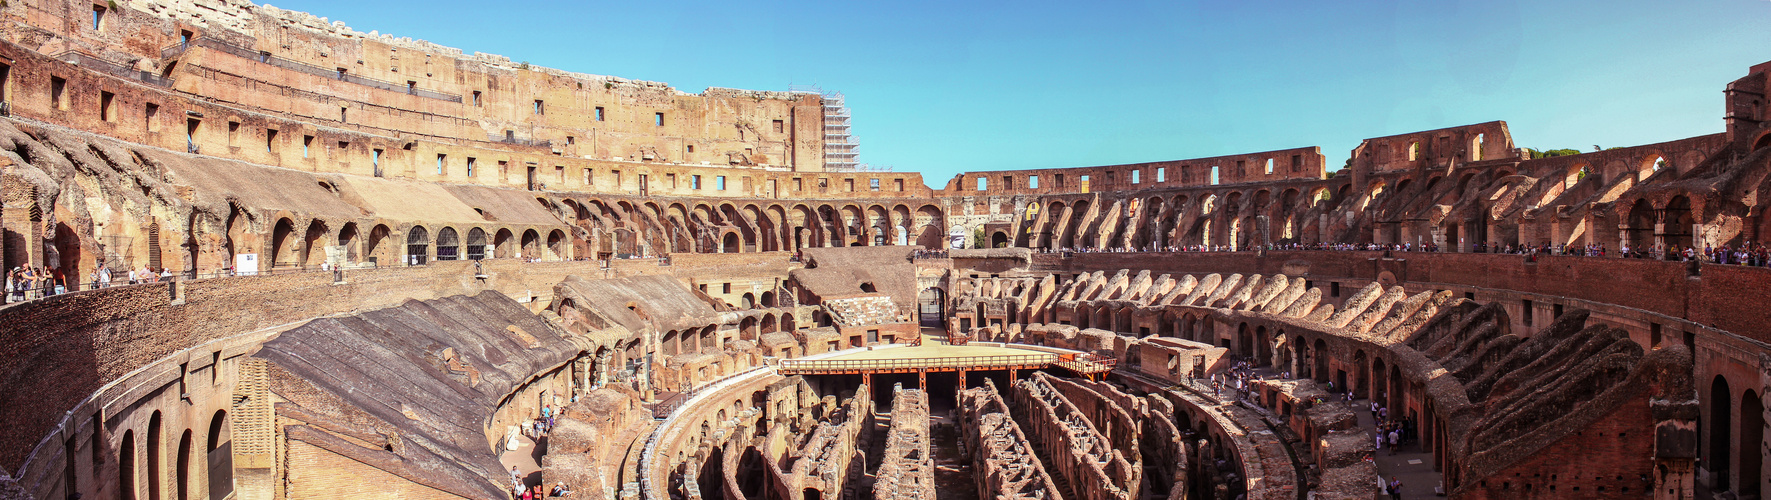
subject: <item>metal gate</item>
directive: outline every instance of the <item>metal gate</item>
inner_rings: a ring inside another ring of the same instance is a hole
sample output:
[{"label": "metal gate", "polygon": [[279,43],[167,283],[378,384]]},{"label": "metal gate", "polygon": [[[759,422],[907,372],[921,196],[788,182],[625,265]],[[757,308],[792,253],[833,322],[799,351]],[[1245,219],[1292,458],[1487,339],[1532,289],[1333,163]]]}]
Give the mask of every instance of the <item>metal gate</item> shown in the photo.
[{"label": "metal gate", "polygon": [[929,288],[920,293],[918,299],[918,312],[921,326],[939,328],[944,327],[945,316],[943,290],[936,288]]}]

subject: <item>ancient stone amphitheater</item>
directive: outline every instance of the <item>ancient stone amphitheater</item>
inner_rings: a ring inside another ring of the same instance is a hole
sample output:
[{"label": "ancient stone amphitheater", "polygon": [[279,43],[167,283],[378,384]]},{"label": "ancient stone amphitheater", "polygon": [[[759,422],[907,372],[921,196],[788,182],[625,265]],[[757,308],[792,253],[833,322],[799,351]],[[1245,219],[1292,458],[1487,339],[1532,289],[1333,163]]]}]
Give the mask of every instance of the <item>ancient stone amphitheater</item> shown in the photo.
[{"label": "ancient stone amphitheater", "polygon": [[[1363,140],[1332,174],[1317,147],[1127,165],[966,173],[931,191],[920,175],[853,169],[853,148],[830,131],[847,116],[837,95],[720,89],[689,95],[661,83],[566,72],[347,27],[323,18],[235,0],[0,1],[0,220],[5,268],[42,269],[0,312],[0,498],[99,499],[511,498],[515,482],[572,489],[571,498],[658,500],[1072,499],[1077,500],[1373,498],[1394,477],[1411,498],[1759,498],[1767,488],[1764,391],[1771,377],[1771,268],[1678,254],[1687,247],[1742,247],[1771,237],[1771,132],[1765,99],[1771,62],[1723,83],[1724,133],[1534,160],[1498,121]],[[1502,251],[1605,246],[1602,257]],[[1399,445],[1373,442],[1379,420],[1398,429]],[[544,411],[555,417],[546,434],[522,429]]]}]

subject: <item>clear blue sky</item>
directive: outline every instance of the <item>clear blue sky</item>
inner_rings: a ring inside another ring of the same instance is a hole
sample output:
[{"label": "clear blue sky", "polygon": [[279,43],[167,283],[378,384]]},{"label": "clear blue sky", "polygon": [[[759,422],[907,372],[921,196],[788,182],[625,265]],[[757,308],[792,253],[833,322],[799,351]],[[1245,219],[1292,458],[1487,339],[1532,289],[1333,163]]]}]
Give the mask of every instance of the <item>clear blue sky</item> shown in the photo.
[{"label": "clear blue sky", "polygon": [[1542,149],[1612,147],[1664,141],[1722,131],[1722,88],[1754,64],[1771,60],[1771,0],[1597,1],[1361,1],[939,2],[767,2],[661,0],[612,2],[286,0],[272,5],[344,21],[354,28],[419,39],[572,71],[667,82],[689,93],[719,87],[785,91],[789,84],[813,84],[846,93],[865,162],[919,172],[937,188],[961,171],[1087,166],[1201,157],[1320,145],[1333,171],[1363,138],[1495,120],[1507,120],[1518,146]]}]

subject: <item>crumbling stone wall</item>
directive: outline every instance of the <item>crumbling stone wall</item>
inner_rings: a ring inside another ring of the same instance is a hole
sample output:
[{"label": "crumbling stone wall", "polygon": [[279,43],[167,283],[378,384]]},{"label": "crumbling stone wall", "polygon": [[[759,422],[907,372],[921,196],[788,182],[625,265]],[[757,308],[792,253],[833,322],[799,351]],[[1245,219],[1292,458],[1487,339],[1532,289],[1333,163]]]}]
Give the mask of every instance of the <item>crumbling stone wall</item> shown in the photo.
[{"label": "crumbling stone wall", "polygon": [[935,498],[935,468],[929,431],[930,411],[927,392],[915,389],[904,390],[901,386],[894,386],[890,428],[886,439],[885,450],[875,476],[873,495],[874,500],[923,500]]},{"label": "crumbling stone wall", "polygon": [[972,460],[974,475],[980,493],[983,497],[1019,500],[1061,499],[1065,497],[1048,473],[1028,437],[1010,414],[1010,408],[995,387],[994,382],[986,379],[985,386],[960,390],[957,412],[964,448]]},{"label": "crumbling stone wall", "polygon": [[1025,422],[1036,445],[1042,448],[1045,456],[1052,458],[1054,468],[1070,485],[1075,498],[1091,500],[1131,500],[1139,497],[1142,483],[1141,455],[1133,448],[1130,458],[1101,432],[1094,421],[1056,388],[1048,375],[1038,372],[1035,376],[1014,382],[1013,399],[1023,416],[1019,420]]}]

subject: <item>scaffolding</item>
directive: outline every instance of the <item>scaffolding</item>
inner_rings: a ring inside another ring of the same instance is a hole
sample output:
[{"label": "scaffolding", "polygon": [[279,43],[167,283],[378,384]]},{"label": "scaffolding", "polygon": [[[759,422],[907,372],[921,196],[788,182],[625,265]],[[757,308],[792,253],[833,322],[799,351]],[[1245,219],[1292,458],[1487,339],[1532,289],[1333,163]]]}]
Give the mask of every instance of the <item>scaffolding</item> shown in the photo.
[{"label": "scaffolding", "polygon": [[825,91],[814,85],[794,85],[789,87],[792,93],[813,94],[820,95],[823,103],[824,125],[823,149],[825,170],[843,172],[890,171],[890,167],[876,167],[858,162],[859,145],[856,138],[851,132],[851,114],[846,106],[843,93],[836,91]]}]

